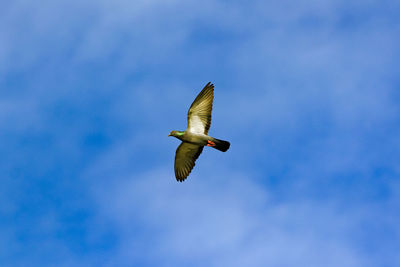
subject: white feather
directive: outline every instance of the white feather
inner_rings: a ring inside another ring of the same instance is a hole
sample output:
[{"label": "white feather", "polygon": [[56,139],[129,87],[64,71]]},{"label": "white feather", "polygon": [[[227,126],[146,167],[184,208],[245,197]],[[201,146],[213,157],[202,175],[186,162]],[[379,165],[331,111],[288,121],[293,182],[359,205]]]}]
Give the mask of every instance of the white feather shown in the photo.
[{"label": "white feather", "polygon": [[201,120],[198,116],[192,116],[191,115],[189,124],[190,126],[189,131],[193,133],[202,134],[204,134],[205,128]]}]

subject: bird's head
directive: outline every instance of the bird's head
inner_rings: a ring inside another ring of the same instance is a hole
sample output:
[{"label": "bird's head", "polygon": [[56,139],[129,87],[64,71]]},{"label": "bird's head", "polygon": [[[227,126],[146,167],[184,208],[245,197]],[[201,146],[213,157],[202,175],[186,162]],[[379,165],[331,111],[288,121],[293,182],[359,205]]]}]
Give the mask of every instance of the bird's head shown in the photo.
[{"label": "bird's head", "polygon": [[184,132],[179,131],[175,131],[175,129],[173,132],[172,130],[168,136],[172,136],[177,137],[183,136]]}]

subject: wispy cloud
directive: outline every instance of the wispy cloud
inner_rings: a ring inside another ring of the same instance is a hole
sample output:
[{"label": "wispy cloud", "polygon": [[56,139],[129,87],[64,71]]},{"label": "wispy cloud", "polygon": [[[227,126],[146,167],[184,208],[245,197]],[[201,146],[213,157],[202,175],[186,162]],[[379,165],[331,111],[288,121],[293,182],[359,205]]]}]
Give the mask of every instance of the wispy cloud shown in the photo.
[{"label": "wispy cloud", "polygon": [[104,216],[115,223],[124,239],[117,253],[122,265],[132,262],[142,262],[165,265],[192,263],[197,262],[197,265],[239,266],[248,265],[254,266],[273,265],[289,266],[295,264],[314,266],[376,266],[377,260],[359,250],[353,239],[358,227],[365,222],[364,214],[358,212],[367,206],[348,209],[333,201],[305,199],[293,201],[274,201],[270,192],[245,174],[233,173],[226,168],[220,173],[199,170],[193,176],[190,184],[178,186],[168,178],[168,171],[161,169],[147,173],[133,175],[127,178],[101,182],[95,191]]}]

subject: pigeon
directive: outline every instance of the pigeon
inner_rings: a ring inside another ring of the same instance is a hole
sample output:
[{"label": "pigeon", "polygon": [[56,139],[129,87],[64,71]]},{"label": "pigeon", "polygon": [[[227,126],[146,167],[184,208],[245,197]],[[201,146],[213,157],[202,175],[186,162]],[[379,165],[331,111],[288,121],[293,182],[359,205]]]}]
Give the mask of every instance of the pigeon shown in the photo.
[{"label": "pigeon", "polygon": [[202,90],[195,99],[189,109],[187,116],[187,129],[184,131],[171,131],[168,136],[172,136],[182,141],[182,142],[178,147],[176,151],[174,168],[177,181],[182,182],[187,178],[195,165],[195,162],[202,152],[205,145],[206,146],[211,147],[220,151],[225,152],[230,148],[230,142],[214,138],[208,135],[208,133],[211,123],[211,116],[214,93],[214,86],[210,81]]}]

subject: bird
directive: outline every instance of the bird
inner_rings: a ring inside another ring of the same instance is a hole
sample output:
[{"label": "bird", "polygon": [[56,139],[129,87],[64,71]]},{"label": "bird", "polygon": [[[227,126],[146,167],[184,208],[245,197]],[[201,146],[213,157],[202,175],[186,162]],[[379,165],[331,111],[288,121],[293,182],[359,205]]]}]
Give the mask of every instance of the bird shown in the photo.
[{"label": "bird", "polygon": [[187,114],[187,129],[184,131],[171,131],[168,136],[172,136],[182,141],[176,150],[174,168],[176,180],[179,182],[183,182],[189,175],[195,165],[195,162],[202,152],[204,147],[211,147],[220,151],[225,152],[230,148],[230,143],[227,141],[214,138],[208,135],[211,124],[211,117],[214,94],[214,85],[210,82],[208,82],[192,103]]}]

